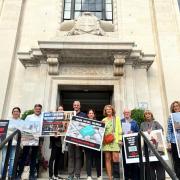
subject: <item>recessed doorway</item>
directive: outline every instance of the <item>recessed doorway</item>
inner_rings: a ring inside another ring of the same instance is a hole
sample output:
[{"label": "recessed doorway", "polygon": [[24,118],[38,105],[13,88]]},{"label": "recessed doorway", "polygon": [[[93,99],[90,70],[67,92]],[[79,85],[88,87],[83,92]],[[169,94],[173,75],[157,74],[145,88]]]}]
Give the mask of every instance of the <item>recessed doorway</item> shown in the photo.
[{"label": "recessed doorway", "polygon": [[113,86],[89,86],[82,85],[80,86],[74,85],[76,86],[65,85],[67,86],[63,86],[59,87],[59,95],[60,99],[58,104],[64,105],[63,106],[65,110],[72,110],[72,104],[74,100],[79,100],[81,103],[81,111],[86,112],[87,112],[89,108],[93,108],[96,112],[96,119],[101,120],[103,117],[103,109],[105,105],[113,103],[112,102]]}]

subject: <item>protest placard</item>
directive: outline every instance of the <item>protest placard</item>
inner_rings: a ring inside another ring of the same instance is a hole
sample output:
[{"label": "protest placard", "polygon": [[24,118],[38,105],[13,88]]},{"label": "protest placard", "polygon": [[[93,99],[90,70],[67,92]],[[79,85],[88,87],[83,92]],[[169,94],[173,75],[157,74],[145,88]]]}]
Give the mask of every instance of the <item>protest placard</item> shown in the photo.
[{"label": "protest placard", "polygon": [[73,116],[68,127],[68,129],[65,137],[65,141],[71,143],[76,144],[92,149],[98,150],[100,151],[102,144],[103,139],[105,130],[105,124],[99,121],[81,117],[77,116]]},{"label": "protest placard", "polygon": [[0,143],[5,139],[7,135],[7,131],[9,122],[8,120],[0,120]]},{"label": "protest placard", "polygon": [[173,127],[175,137],[177,148],[177,150],[179,158],[180,158],[180,112],[176,113],[172,113],[171,115]]},{"label": "protest placard", "polygon": [[138,133],[133,133],[124,135],[123,136],[124,149],[125,155],[125,159],[127,164],[130,163],[135,163],[139,162],[138,144]]},{"label": "protest placard", "polygon": [[66,111],[60,112],[56,111],[58,112],[44,112],[43,115],[42,133],[42,136],[65,136],[65,134],[67,130],[70,120],[72,117],[72,116],[76,115],[76,112],[74,111]]},{"label": "protest placard", "polygon": [[[152,144],[156,150],[157,150],[160,155],[164,160],[168,160],[168,156],[167,151],[165,144],[165,140],[162,132],[162,129],[158,129],[160,130],[152,130],[149,134],[148,132],[144,132],[144,133],[149,140]],[[152,151],[149,148],[149,159],[151,162],[154,161],[158,161],[158,160]],[[144,155],[144,149],[143,151],[143,157]]]}]

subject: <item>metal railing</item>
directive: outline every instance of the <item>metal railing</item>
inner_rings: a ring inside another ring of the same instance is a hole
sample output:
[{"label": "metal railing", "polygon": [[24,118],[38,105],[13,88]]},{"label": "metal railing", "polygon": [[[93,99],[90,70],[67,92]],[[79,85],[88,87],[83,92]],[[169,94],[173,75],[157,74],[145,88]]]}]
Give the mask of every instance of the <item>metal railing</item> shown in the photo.
[{"label": "metal railing", "polygon": [[[160,155],[156,149],[154,148],[152,144],[141,130],[138,134],[138,148],[139,154],[140,170],[140,179],[143,180],[153,180],[151,176],[150,169],[149,152],[148,148],[152,151],[163,167],[167,173],[168,173],[172,180],[178,180],[178,179],[175,173],[169,166],[166,162]],[[144,166],[142,153],[141,138],[142,137],[144,141],[144,146],[145,162],[145,167],[146,171],[148,169],[150,170],[146,172],[146,176],[145,177]]]},{"label": "metal railing", "polygon": [[0,145],[0,150],[2,150],[6,145],[8,142],[6,154],[5,161],[3,168],[2,176],[1,179],[4,180],[6,179],[6,177],[8,166],[10,155],[10,153],[12,145],[13,138],[17,135],[17,142],[15,150],[15,154],[13,166],[12,179],[15,179],[17,166],[19,155],[20,150],[21,136],[21,132],[20,130],[16,130],[4,140],[2,142]]}]

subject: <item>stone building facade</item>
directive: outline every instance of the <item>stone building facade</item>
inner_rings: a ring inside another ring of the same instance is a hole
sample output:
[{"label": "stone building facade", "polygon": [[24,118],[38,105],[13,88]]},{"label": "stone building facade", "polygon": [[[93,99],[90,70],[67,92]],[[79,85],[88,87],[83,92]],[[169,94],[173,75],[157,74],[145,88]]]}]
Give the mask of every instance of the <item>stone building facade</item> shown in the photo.
[{"label": "stone building facade", "polygon": [[6,118],[10,116],[12,107],[17,106],[21,107],[23,111],[32,108],[35,103],[42,103],[44,111],[56,109],[58,105],[62,103],[61,92],[72,91],[92,92],[96,91],[107,92],[111,92],[109,102],[113,104],[118,114],[122,114],[123,108],[127,107],[131,108],[144,106],[149,109],[154,113],[156,119],[166,128],[170,102],[176,100],[180,100],[180,85],[179,81],[180,71],[180,14],[177,0],[112,0],[112,21],[108,19],[99,20],[91,13],[85,11],[77,18],[69,20],[65,19],[65,0],[0,0],[0,39],[1,43],[0,54],[0,80],[1,84],[0,93],[0,114],[1,118]]}]

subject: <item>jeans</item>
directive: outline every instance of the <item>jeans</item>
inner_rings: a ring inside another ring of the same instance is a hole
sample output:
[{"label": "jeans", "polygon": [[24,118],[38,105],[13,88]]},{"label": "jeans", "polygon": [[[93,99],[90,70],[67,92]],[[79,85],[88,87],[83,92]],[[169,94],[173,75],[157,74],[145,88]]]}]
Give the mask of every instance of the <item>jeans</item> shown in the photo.
[{"label": "jeans", "polygon": [[177,177],[180,179],[180,159],[178,155],[177,147],[175,143],[171,143],[172,156],[174,165],[174,169]]},{"label": "jeans", "polygon": [[[16,147],[15,146],[11,146],[9,160],[8,166],[9,164],[8,172],[8,176],[10,176],[11,178],[13,171],[13,167],[15,155],[15,149]],[[3,176],[4,175],[3,172],[4,174],[3,169],[4,171],[4,166],[6,155],[7,147],[4,147],[2,150],[2,172],[1,170]]]}]

